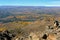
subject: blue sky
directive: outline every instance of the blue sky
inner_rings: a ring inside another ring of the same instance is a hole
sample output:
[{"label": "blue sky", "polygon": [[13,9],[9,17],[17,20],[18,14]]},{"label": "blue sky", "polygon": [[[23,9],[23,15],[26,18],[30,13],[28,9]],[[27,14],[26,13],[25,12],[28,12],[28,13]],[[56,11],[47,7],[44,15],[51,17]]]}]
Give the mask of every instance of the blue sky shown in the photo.
[{"label": "blue sky", "polygon": [[16,6],[60,6],[60,0],[0,0],[0,6],[7,6],[5,5],[9,6],[7,5],[11,6],[9,5]]}]

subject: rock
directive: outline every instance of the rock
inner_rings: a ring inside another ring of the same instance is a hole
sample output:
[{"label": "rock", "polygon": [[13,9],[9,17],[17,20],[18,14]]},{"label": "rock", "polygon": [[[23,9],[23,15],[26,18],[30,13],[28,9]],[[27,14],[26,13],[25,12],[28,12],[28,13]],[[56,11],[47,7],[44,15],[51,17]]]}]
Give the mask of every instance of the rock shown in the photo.
[{"label": "rock", "polygon": [[47,37],[48,37],[45,33],[42,38],[43,39],[47,39]]},{"label": "rock", "polygon": [[58,27],[59,26],[59,22],[56,20],[54,23],[54,27]]},{"label": "rock", "polygon": [[0,40],[12,40],[12,38],[14,38],[13,34],[12,34],[7,30],[0,32]]},{"label": "rock", "polygon": [[50,33],[47,38],[47,40],[57,40],[57,38],[55,34],[51,33]]},{"label": "rock", "polygon": [[36,34],[32,32],[31,34],[30,32],[29,38],[30,36],[30,40],[39,40],[38,34],[37,36]]}]

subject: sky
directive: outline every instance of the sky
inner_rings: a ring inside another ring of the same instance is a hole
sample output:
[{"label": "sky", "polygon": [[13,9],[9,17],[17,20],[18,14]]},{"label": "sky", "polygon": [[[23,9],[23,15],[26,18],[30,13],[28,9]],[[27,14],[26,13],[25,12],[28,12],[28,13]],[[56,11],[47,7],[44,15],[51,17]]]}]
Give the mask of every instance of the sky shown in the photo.
[{"label": "sky", "polygon": [[0,6],[60,6],[60,0],[0,0]]}]

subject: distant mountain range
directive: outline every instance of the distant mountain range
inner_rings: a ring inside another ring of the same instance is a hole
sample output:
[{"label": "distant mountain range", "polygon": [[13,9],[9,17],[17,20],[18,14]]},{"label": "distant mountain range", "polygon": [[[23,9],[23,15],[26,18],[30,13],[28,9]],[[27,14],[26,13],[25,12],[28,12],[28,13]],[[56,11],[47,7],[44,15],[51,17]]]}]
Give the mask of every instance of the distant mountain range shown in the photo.
[{"label": "distant mountain range", "polygon": [[0,18],[6,17],[12,15],[25,14],[48,14],[55,15],[59,15],[60,13],[60,7],[50,7],[38,6],[0,6]]}]

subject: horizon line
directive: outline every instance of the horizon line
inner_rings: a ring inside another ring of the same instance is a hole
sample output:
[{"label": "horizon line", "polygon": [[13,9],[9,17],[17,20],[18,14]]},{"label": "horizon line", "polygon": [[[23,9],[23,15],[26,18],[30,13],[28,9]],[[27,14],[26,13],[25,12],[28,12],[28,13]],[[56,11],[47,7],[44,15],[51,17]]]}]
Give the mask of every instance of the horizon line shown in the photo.
[{"label": "horizon line", "polygon": [[[35,5],[35,6],[39,6],[50,7],[60,7],[60,5]],[[1,6],[32,6],[34,5],[0,5]]]}]

